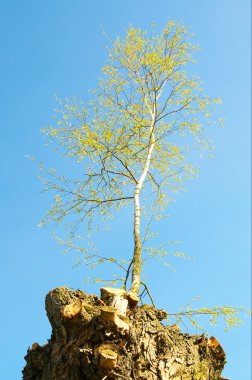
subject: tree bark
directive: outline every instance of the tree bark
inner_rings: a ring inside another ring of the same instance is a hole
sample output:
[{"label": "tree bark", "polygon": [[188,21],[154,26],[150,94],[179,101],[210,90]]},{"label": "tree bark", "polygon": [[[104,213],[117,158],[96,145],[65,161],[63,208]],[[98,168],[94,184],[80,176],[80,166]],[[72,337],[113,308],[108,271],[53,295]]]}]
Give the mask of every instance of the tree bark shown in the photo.
[{"label": "tree bark", "polygon": [[203,335],[191,335],[182,333],[177,325],[167,326],[160,322],[167,316],[165,312],[148,305],[139,307],[130,303],[126,314],[123,318],[129,329],[122,328],[104,315],[103,310],[107,307],[101,299],[94,295],[90,296],[80,290],[74,291],[62,287],[52,290],[46,297],[46,309],[49,320],[52,326],[52,335],[47,344],[41,345],[35,342],[29,349],[25,358],[27,363],[23,371],[23,380],[100,380],[110,379],[141,380],[220,380],[225,361],[225,353],[215,338],[208,339]]},{"label": "tree bark", "polygon": [[138,295],[140,287],[141,260],[141,249],[142,249],[141,245],[140,224],[140,215],[141,211],[140,204],[140,192],[148,172],[151,158],[154,147],[155,141],[154,132],[154,126],[155,124],[154,119],[154,115],[153,117],[152,124],[150,130],[150,139],[148,151],[146,160],[145,165],[143,171],[135,188],[134,199],[134,248],[133,261],[132,278],[132,282],[130,292]]}]

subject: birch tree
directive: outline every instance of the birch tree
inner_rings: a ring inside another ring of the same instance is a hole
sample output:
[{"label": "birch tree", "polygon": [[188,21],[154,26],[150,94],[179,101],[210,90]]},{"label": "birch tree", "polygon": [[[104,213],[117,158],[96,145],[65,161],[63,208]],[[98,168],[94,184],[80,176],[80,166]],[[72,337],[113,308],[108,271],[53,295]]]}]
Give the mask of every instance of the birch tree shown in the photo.
[{"label": "birch tree", "polygon": [[[108,62],[102,69],[102,77],[93,95],[93,99],[86,107],[80,100],[66,101],[57,117],[57,124],[44,130],[50,141],[54,141],[63,151],[64,156],[72,160],[83,169],[83,173],[79,179],[71,180],[57,174],[52,170],[47,173],[52,177],[46,180],[46,189],[55,191],[55,200],[52,209],[47,212],[44,223],[50,221],[66,224],[74,237],[82,222],[90,226],[97,219],[110,217],[115,210],[133,204],[134,208],[133,234],[134,238],[134,250],[128,267],[124,268],[126,281],[131,274],[130,294],[139,295],[141,280],[143,234],[140,229],[141,215],[144,205],[148,203],[148,209],[153,211],[149,200],[153,200],[156,209],[161,213],[168,204],[171,194],[179,189],[186,178],[190,178],[194,173],[194,168],[188,160],[190,149],[197,147],[207,150],[211,147],[205,136],[205,130],[212,122],[212,112],[215,104],[220,102],[219,98],[212,99],[204,93],[200,80],[186,71],[192,72],[194,62],[193,54],[197,47],[190,42],[191,35],[188,29],[171,20],[159,34],[154,27],[150,33],[130,26],[124,37],[117,38],[108,53]],[[108,257],[107,260],[116,261]]]}]

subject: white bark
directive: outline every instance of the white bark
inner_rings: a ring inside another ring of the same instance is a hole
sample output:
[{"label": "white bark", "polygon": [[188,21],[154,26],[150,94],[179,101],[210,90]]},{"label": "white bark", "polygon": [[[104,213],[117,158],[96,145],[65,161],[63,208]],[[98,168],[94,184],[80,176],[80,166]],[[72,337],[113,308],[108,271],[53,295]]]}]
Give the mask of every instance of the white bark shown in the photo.
[{"label": "white bark", "polygon": [[146,161],[144,166],[143,171],[137,183],[135,188],[134,199],[134,210],[135,208],[134,217],[134,251],[133,264],[132,279],[132,283],[130,291],[135,294],[138,294],[140,286],[141,257],[141,250],[140,227],[140,217],[141,213],[140,202],[140,193],[149,169],[150,165],[151,158],[155,143],[155,139],[154,132],[156,112],[154,111],[152,114],[152,120],[150,128],[150,141]]}]

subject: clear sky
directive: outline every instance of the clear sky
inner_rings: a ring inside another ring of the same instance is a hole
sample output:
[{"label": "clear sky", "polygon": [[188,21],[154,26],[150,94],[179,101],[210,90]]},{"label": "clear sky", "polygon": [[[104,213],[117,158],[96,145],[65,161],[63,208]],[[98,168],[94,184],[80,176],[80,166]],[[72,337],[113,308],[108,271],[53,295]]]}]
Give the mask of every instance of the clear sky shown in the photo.
[{"label": "clear sky", "polygon": [[[83,266],[72,270],[74,256],[61,256],[61,249],[50,236],[50,229],[41,229],[36,226],[50,204],[51,197],[41,193],[42,187],[37,177],[36,166],[24,156],[32,154],[49,165],[54,165],[55,157],[51,150],[44,147],[44,141],[39,130],[52,123],[53,110],[56,106],[54,95],[87,99],[87,90],[96,86],[100,67],[105,63],[104,37],[101,32],[101,25],[112,38],[122,34],[130,23],[137,27],[148,28],[153,20],[158,26],[163,27],[168,18],[180,20],[195,32],[195,41],[201,45],[201,50],[197,55],[198,63],[195,67],[195,73],[203,79],[206,94],[222,97],[221,113],[226,120],[225,128],[214,128],[209,132],[215,146],[215,159],[200,161],[201,173],[198,179],[188,184],[188,191],[177,196],[169,211],[170,217],[158,225],[160,240],[182,240],[181,250],[196,258],[195,262],[177,260],[173,263],[177,270],[175,274],[154,261],[147,269],[147,280],[158,307],[174,312],[197,296],[201,297],[196,306],[233,305],[250,307],[251,282],[250,233],[250,109],[251,101],[250,82],[250,2],[246,0],[201,1],[197,0],[155,0],[101,1],[61,0],[27,1],[2,0],[0,4],[1,74],[1,203],[1,322],[1,361],[0,367],[1,378],[11,380],[20,379],[26,351],[35,341],[43,345],[50,337],[51,329],[44,310],[44,299],[47,292],[55,287],[65,285],[74,288],[80,288],[90,293],[99,293],[99,286],[84,283],[85,277],[93,275]],[[227,364],[223,374],[226,378],[244,380],[250,378],[251,345],[250,321],[247,317],[244,325],[227,333],[223,329],[223,325],[216,327],[205,325],[210,335],[216,336],[223,346],[227,354]],[[105,252],[120,252],[121,256],[128,255],[132,248],[132,220],[126,212],[115,220],[109,233],[98,242]],[[188,326],[183,329],[193,333],[198,332]]]}]

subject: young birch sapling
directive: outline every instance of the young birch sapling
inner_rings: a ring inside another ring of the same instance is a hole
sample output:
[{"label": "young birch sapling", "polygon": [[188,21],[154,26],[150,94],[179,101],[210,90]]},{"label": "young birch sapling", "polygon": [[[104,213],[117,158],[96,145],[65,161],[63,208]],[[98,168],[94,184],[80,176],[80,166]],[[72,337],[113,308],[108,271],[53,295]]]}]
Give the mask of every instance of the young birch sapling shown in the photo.
[{"label": "young birch sapling", "polygon": [[[141,280],[142,252],[142,240],[140,228],[141,214],[145,195],[155,195],[155,207],[161,212],[168,204],[171,192],[177,191],[185,179],[194,175],[194,168],[188,161],[188,153],[191,148],[197,146],[207,150],[212,148],[204,135],[205,127],[213,122],[212,117],[213,105],[221,102],[219,98],[212,99],[204,94],[199,79],[185,72],[186,66],[191,70],[194,61],[192,57],[197,47],[190,42],[191,35],[187,28],[171,20],[161,33],[157,33],[154,26],[151,33],[130,27],[123,38],[117,38],[109,52],[109,62],[102,68],[103,76],[94,92],[94,98],[87,107],[76,100],[66,102],[57,121],[57,125],[44,130],[51,140],[55,140],[63,148],[65,156],[72,159],[86,170],[79,180],[72,180],[59,176],[53,171],[48,171],[54,180],[46,180],[46,190],[52,189],[56,192],[54,205],[42,222],[54,221],[60,223],[70,220],[69,226],[73,237],[81,222],[91,226],[94,219],[99,217],[98,213],[104,218],[109,217],[114,211],[132,203],[134,207],[134,251],[128,268],[126,268],[126,281],[131,273],[131,283],[128,294],[135,298],[139,295]],[[101,258],[115,262],[117,259]]]}]

